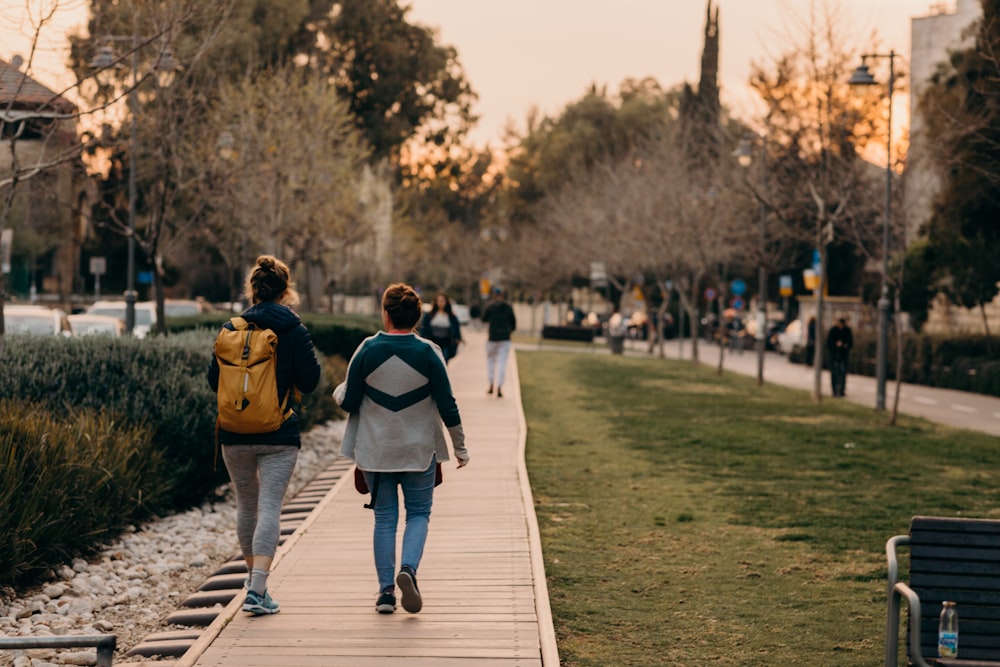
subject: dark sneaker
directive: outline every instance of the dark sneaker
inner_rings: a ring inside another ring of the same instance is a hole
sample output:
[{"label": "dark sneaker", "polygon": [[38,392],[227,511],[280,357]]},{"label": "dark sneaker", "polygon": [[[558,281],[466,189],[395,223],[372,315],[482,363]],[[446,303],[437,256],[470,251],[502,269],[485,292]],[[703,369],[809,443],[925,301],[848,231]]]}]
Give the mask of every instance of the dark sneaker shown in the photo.
[{"label": "dark sneaker", "polygon": [[493,394],[494,388],[492,384],[488,387],[487,394],[489,395]]},{"label": "dark sneaker", "polygon": [[262,595],[248,589],[245,601],[242,607],[242,611],[257,615],[275,614],[279,612],[280,606],[276,601],[271,598],[267,591]]},{"label": "dark sneaker", "polygon": [[498,387],[497,390],[497,396],[498,398],[502,398],[503,396],[502,390]]},{"label": "dark sneaker", "polygon": [[422,601],[420,593],[418,589],[414,570],[409,565],[403,565],[396,579],[396,584],[401,593],[401,604],[406,611],[412,613],[416,613],[420,611],[422,607]]},{"label": "dark sneaker", "polygon": [[389,614],[393,613],[396,605],[396,598],[394,594],[388,590],[382,592],[377,599],[375,607],[377,612],[381,614]]}]

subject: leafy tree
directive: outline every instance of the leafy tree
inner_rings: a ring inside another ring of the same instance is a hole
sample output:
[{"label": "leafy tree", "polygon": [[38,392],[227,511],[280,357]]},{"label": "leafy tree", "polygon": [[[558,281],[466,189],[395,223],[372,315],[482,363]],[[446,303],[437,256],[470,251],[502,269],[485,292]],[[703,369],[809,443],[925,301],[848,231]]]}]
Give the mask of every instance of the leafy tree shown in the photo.
[{"label": "leafy tree", "polygon": [[372,151],[372,159],[398,158],[401,147],[409,141],[435,146],[459,142],[475,120],[470,108],[476,97],[465,77],[454,48],[438,44],[435,32],[430,28],[408,22],[409,9],[395,0],[312,0],[308,14],[290,39],[286,55],[309,64],[331,78],[339,95],[347,100]]},{"label": "leafy tree", "polygon": [[936,261],[936,276],[942,289],[952,302],[968,308],[979,308],[987,334],[989,329],[984,307],[997,295],[1000,276],[1000,201],[1000,91],[996,84],[1000,77],[1000,0],[982,0],[983,16],[976,29],[974,46],[951,54],[949,61],[940,68],[920,102],[920,108],[927,124],[928,144],[933,152],[933,164],[938,165],[942,187],[933,204],[932,217],[924,227]]}]

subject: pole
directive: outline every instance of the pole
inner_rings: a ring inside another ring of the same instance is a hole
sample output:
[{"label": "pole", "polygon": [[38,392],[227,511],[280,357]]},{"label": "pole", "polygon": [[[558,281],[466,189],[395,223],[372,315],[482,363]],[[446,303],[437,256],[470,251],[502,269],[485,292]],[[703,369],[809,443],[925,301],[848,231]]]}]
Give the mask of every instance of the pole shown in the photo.
[{"label": "pole", "polygon": [[[757,386],[762,386],[764,381],[764,364],[767,335],[767,301],[768,297],[767,284],[768,277],[766,265],[766,206],[762,203],[758,206],[759,214],[759,231],[760,253],[758,273],[759,292],[758,307],[757,373]],[[762,170],[761,183],[766,195],[767,185],[767,138],[765,134],[761,139],[761,164]]]},{"label": "pole", "polygon": [[887,378],[889,313],[888,272],[892,186],[892,100],[894,84],[894,65],[895,51],[890,51],[888,55],[889,63],[887,145],[885,199],[883,220],[882,263],[882,278],[881,293],[878,302],[878,310],[879,324],[876,355],[876,378],[877,382],[876,393],[876,409],[882,411],[886,409],[886,382]]},{"label": "pole", "polygon": [[131,116],[128,196],[129,200],[128,224],[129,228],[127,244],[127,274],[125,298],[126,304],[125,330],[127,335],[133,335],[135,324],[135,305],[137,297],[135,286],[135,246],[137,189],[136,178],[137,119],[138,53],[137,36],[133,33],[132,40],[132,88],[129,95],[129,103]]}]

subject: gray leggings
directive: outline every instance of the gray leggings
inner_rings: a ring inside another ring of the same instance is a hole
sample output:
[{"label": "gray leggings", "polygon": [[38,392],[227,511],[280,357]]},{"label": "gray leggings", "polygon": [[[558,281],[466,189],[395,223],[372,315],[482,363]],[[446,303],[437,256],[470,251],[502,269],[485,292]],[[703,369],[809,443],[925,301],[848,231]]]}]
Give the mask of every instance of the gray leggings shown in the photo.
[{"label": "gray leggings", "polygon": [[275,556],[279,535],[280,512],[286,490],[297,460],[298,448],[291,445],[224,445],[221,450],[235,490],[237,505],[237,534],[242,553],[246,556],[258,555],[271,557]]}]

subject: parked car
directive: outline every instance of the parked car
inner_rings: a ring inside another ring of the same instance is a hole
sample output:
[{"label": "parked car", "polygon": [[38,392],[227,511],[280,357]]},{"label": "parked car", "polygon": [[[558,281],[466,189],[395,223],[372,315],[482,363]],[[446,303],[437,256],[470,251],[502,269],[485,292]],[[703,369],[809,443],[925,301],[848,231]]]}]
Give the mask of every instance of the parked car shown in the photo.
[{"label": "parked car", "polygon": [[65,312],[61,310],[37,305],[26,305],[8,304],[3,307],[5,332],[10,334],[53,335],[72,336],[72,331]]},{"label": "parked car", "polygon": [[[151,330],[156,321],[155,303],[147,301],[135,303],[135,319],[133,335],[138,338],[144,338]],[[122,301],[97,301],[86,310],[87,314],[108,315],[113,316],[126,321],[126,303]]]},{"label": "parked car", "polygon": [[778,352],[787,355],[797,346],[804,346],[805,342],[802,327],[802,322],[799,318],[788,323],[784,330],[777,334],[777,342],[776,347]]},{"label": "parked car", "polygon": [[202,301],[191,299],[164,299],[164,314],[166,318],[175,317],[180,317],[200,314],[209,310]]},{"label": "parked car", "polygon": [[115,316],[83,313],[68,315],[69,323],[75,336],[98,335],[105,335],[113,337],[123,336],[125,331],[125,325],[123,320]]}]

